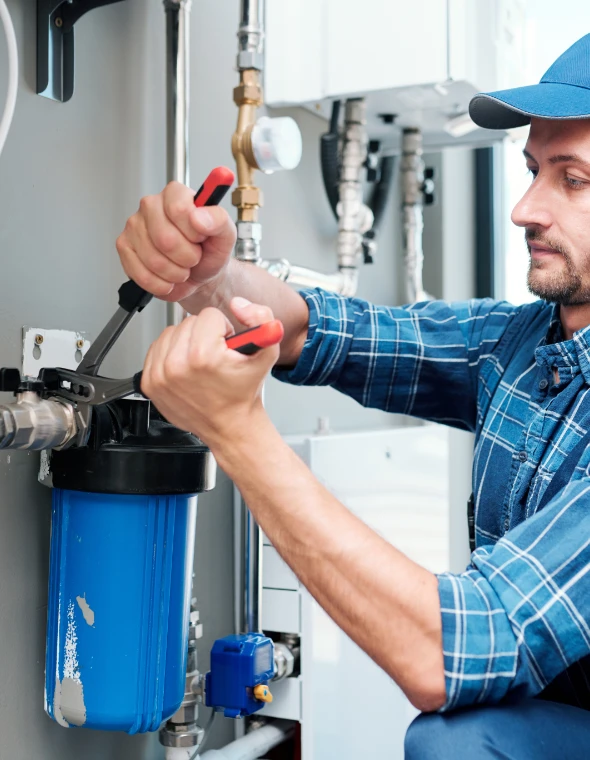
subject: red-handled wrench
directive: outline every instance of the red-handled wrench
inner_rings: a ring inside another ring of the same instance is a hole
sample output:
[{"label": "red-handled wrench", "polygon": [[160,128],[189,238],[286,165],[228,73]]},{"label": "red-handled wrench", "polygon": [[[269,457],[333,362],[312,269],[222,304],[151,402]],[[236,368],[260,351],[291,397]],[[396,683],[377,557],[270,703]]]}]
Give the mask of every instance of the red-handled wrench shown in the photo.
[{"label": "red-handled wrench", "polygon": [[[106,403],[122,398],[134,392],[141,392],[141,372],[126,380],[116,380],[97,376],[102,361],[134,314],[143,310],[151,300],[153,296],[130,280],[119,289],[119,309],[90,348],[76,371],[61,369],[52,370],[51,381],[52,389],[65,398],[89,406]],[[278,319],[230,337],[227,341],[229,347],[245,354],[254,354],[259,350],[280,342],[284,333],[283,326]],[[194,202],[197,207],[218,205],[235,180],[233,172],[225,167],[217,167],[209,175],[194,197]],[[50,375],[46,373],[48,383]]]},{"label": "red-handled wrench", "polygon": [[218,205],[230,188],[236,178],[234,174],[228,167],[218,167],[213,169],[194,197],[194,202],[197,207],[210,206]]},{"label": "red-handled wrench", "polygon": [[266,323],[244,331],[226,339],[226,343],[229,348],[237,351],[243,354],[250,355],[255,353],[259,350],[280,343],[284,335],[284,328],[281,321],[276,319]]},{"label": "red-handled wrench", "polygon": [[[54,395],[89,406],[99,405],[115,401],[135,393],[145,395],[141,388],[142,372],[138,372],[131,378],[124,380],[118,380],[85,374],[77,370],[57,369],[42,370],[40,375]],[[283,324],[278,320],[272,321],[237,334],[226,339],[227,347],[250,356],[260,350],[280,343],[284,334]]]},{"label": "red-handled wrench", "polygon": [[[226,339],[226,343],[229,348],[246,355],[252,355],[263,349],[280,343],[284,335],[284,328],[281,321],[276,319],[269,322],[244,331]],[[133,379],[133,388],[128,390],[128,393],[135,392],[145,395],[141,389],[142,376],[142,372],[138,372]],[[101,401],[98,403],[105,403],[105,401]]]}]

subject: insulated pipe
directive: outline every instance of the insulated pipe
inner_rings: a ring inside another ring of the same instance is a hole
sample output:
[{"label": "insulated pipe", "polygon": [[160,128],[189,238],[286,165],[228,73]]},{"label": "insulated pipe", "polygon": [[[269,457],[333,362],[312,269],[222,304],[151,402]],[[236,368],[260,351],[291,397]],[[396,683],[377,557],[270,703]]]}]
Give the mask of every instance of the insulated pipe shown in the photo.
[{"label": "insulated pipe", "polygon": [[[286,721],[275,721],[251,732],[218,750],[210,750],[199,756],[202,760],[255,760],[264,756],[269,751],[287,739],[293,731],[293,723]],[[177,760],[185,760],[180,755]]]},{"label": "insulated pipe", "polygon": [[424,169],[422,132],[416,128],[404,128],[402,138],[402,155],[401,162],[402,190],[403,246],[405,270],[405,297],[407,302],[412,303],[431,298],[423,288],[423,264],[424,258],[422,241],[423,237],[423,213]]},{"label": "insulated pipe", "polygon": [[[190,49],[190,13],[193,0],[163,0],[166,16],[167,136],[167,179],[189,186],[189,144],[188,133]],[[185,318],[186,312],[178,303],[168,303],[167,308],[167,320],[169,325],[177,325]]]},{"label": "insulated pipe", "polygon": [[370,229],[373,221],[372,212],[363,204],[361,176],[367,159],[366,102],[362,97],[346,100],[344,131],[339,181],[339,202],[337,208],[339,227],[337,246],[338,264],[339,268],[357,268],[359,264],[359,257],[362,241],[362,234]]}]

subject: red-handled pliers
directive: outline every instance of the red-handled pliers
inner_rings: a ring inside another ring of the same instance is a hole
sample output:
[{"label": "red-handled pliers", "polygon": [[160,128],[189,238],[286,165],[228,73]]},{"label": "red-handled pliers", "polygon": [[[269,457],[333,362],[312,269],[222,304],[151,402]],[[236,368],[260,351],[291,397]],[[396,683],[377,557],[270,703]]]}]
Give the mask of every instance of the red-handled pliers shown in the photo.
[{"label": "red-handled pliers", "polygon": [[[45,382],[47,391],[52,395],[87,406],[99,405],[117,400],[133,393],[141,393],[141,372],[125,380],[119,380],[97,376],[102,362],[134,314],[143,310],[154,297],[129,279],[119,290],[119,309],[92,345],[83,360],[75,371],[61,368],[43,370],[40,376]],[[252,354],[262,349],[278,343],[282,340],[284,332],[282,323],[278,319],[227,338],[228,347],[245,354]],[[194,202],[197,207],[218,205],[234,182],[234,173],[226,167],[218,167],[211,172],[195,196]]]}]

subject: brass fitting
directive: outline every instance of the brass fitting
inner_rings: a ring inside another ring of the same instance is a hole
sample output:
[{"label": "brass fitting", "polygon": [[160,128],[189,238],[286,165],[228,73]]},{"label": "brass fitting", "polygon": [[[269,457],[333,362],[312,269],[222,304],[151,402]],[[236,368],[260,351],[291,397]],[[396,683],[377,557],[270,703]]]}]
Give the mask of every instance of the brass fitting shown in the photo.
[{"label": "brass fitting", "polygon": [[252,130],[256,122],[256,111],[263,103],[262,89],[260,83],[258,70],[250,69],[240,72],[240,83],[234,90],[234,101],[239,108],[237,126],[232,138],[232,152],[236,162],[238,185],[232,196],[232,203],[238,210],[238,221],[256,222],[258,218],[258,208],[263,205],[262,191],[254,185],[254,170],[258,169],[253,153],[251,139]]},{"label": "brass fitting", "polygon": [[258,187],[252,186],[239,186],[232,192],[232,204],[238,208],[238,221],[252,222],[257,221],[257,209],[263,205],[263,196],[262,192]]}]

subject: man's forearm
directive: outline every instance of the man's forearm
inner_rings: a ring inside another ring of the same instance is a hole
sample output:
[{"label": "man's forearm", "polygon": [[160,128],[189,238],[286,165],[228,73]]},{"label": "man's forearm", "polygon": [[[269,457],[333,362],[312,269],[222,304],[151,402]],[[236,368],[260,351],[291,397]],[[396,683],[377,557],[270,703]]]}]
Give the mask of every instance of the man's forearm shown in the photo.
[{"label": "man's forearm", "polygon": [[236,319],[229,309],[229,303],[233,297],[239,296],[271,308],[275,317],[281,321],[285,328],[285,336],[281,345],[280,365],[286,367],[295,365],[300,354],[307,334],[309,315],[308,309],[304,299],[287,285],[253,264],[231,259],[226,267],[214,281],[202,287],[199,291],[182,302],[185,309],[192,314],[198,314],[206,306],[213,306],[223,311],[238,331],[244,328]]},{"label": "man's forearm", "polygon": [[257,520],[283,558],[311,593],[342,629],[390,675],[420,710],[436,710],[445,702],[440,603],[436,577],[407,558],[352,514],[317,481],[301,461],[282,440],[262,411],[253,427],[211,446],[221,466],[237,485]]}]

